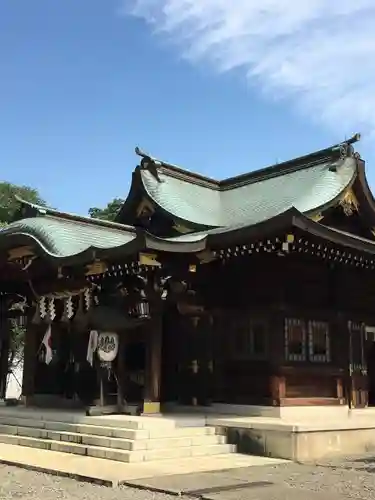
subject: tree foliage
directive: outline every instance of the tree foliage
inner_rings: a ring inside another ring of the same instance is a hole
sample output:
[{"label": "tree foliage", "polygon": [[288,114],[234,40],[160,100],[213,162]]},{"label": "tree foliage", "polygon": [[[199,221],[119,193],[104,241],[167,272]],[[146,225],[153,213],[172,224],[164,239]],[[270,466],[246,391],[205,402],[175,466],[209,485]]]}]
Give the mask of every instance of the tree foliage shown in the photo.
[{"label": "tree foliage", "polygon": [[100,208],[94,207],[89,209],[89,213],[90,217],[110,221],[114,221],[116,216],[124,202],[124,200],[120,198],[115,198],[109,202],[105,208]]},{"label": "tree foliage", "polygon": [[26,186],[19,186],[6,182],[0,182],[0,227],[10,223],[14,218],[19,208],[19,203],[15,196],[18,196],[26,201],[40,205],[45,206],[46,204],[36,189]]}]

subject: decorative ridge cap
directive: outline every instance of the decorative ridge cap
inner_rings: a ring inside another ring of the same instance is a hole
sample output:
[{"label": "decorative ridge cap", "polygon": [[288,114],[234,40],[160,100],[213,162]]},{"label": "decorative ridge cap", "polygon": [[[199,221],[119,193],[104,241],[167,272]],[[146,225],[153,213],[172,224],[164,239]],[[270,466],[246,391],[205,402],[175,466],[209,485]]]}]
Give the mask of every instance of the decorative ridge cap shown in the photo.
[{"label": "decorative ridge cap", "polygon": [[[110,221],[72,214],[41,206],[24,200],[17,195],[14,197],[20,202],[23,207],[27,207],[35,211],[34,215],[35,217],[42,216],[51,216],[57,219],[66,220],[72,222],[79,222],[89,224],[89,225],[105,227],[109,229],[114,229],[133,232],[136,232],[136,228],[133,226],[126,225],[119,223]],[[18,222],[23,219],[19,219],[13,222]],[[25,216],[25,219],[30,217]]]},{"label": "decorative ridge cap", "polygon": [[142,158],[140,164],[137,168],[141,170],[148,170],[150,163],[155,165],[157,169],[160,169],[164,173],[168,175],[176,177],[186,181],[193,180],[203,181],[205,183],[210,184],[214,187],[219,185],[220,181],[186,169],[184,169],[174,164],[168,163],[151,156],[142,151],[137,147],[135,149],[136,154]]},{"label": "decorative ridge cap", "polygon": [[221,180],[213,179],[194,172],[189,171],[175,165],[154,158],[142,151],[137,147],[135,150],[136,154],[142,158],[140,164],[137,168],[141,170],[149,170],[159,183],[164,181],[158,177],[158,170],[165,175],[196,184],[216,190],[222,191],[279,176],[305,169],[336,159],[343,159],[349,156],[359,156],[354,151],[352,144],[360,140],[360,135],[358,132],[349,139],[330,147],[295,158],[287,161],[250,172]]}]

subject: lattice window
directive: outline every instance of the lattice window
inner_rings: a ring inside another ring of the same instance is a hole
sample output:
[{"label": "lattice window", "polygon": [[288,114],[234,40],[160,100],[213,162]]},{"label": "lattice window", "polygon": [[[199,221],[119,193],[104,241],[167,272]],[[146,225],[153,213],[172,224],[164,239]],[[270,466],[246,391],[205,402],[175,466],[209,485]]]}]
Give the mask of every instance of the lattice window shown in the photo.
[{"label": "lattice window", "polygon": [[365,330],[365,340],[371,342],[375,342],[375,327],[366,325]]},{"label": "lattice window", "polygon": [[287,318],[285,321],[285,354],[286,360],[291,361],[306,361],[306,328],[305,323],[302,319],[294,318]]},{"label": "lattice window", "polygon": [[350,335],[350,364],[352,370],[362,370],[366,368],[365,358],[364,351],[365,330],[365,326],[363,323],[351,321],[348,321],[348,327]]},{"label": "lattice window", "polygon": [[309,345],[309,359],[314,362],[322,362],[326,363],[330,362],[330,342],[329,327],[329,323],[321,321],[308,321]]}]

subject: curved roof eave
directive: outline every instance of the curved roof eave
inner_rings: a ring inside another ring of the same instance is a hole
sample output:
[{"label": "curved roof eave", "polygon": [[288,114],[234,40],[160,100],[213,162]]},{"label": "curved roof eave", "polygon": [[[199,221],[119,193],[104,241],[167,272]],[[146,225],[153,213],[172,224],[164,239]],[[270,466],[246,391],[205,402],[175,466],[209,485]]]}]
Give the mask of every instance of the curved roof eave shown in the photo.
[{"label": "curved roof eave", "polygon": [[286,211],[270,219],[251,226],[244,226],[232,229],[230,229],[208,231],[207,241],[208,247],[214,250],[222,248],[226,245],[238,245],[245,244],[257,238],[260,240],[277,233],[281,231],[293,231],[293,228],[297,228],[303,231],[331,242],[338,245],[354,249],[375,255],[375,242],[324,225],[314,221],[293,207]]},{"label": "curved roof eave", "polygon": [[358,162],[358,173],[356,181],[353,185],[353,190],[358,201],[361,211],[368,219],[369,226],[375,227],[375,200],[367,179],[365,168],[365,162],[359,158]]},{"label": "curved roof eave", "polygon": [[325,212],[327,210],[337,205],[340,201],[347,190],[353,187],[358,177],[358,165],[356,170],[347,185],[344,186],[341,191],[328,202],[302,213],[306,216],[311,217],[319,213]]},{"label": "curved roof eave", "polygon": [[166,252],[177,253],[194,253],[204,251],[207,247],[207,233],[192,233],[187,235],[183,235],[172,238],[159,238],[149,233],[145,233],[145,240],[147,249]]},{"label": "curved roof eave", "polygon": [[150,192],[143,179],[140,167],[137,167],[132,174],[132,181],[129,193],[115,219],[115,221],[125,221],[125,223],[131,223],[134,217],[134,213],[137,208],[140,198],[144,198],[151,202],[154,207],[161,213],[167,216],[172,216],[175,222],[180,224],[194,227],[194,229],[199,230],[220,227],[220,224],[203,224],[183,217],[179,214],[166,209]]},{"label": "curved roof eave", "polygon": [[121,220],[126,220],[129,215],[134,215],[134,211],[137,207],[137,204],[139,201],[138,195],[140,191],[144,192],[144,188],[138,166],[132,173],[132,179],[129,192],[122,206],[116,215],[115,220],[116,223]]},{"label": "curved roof eave", "polygon": [[252,225],[243,225],[235,227],[219,228],[208,231],[207,240],[209,248],[214,250],[223,246],[228,245],[244,244],[257,238],[261,239],[270,235],[291,227],[293,221],[293,217],[302,215],[295,207],[291,207],[286,211],[271,218]]},{"label": "curved roof eave", "polygon": [[301,214],[293,219],[293,226],[309,233],[315,236],[320,237],[338,245],[369,253],[375,256],[375,242],[365,238],[358,236],[330,227],[324,225],[317,222],[313,221],[303,214]]},{"label": "curved roof eave", "polygon": [[31,234],[23,232],[15,232],[4,235],[0,234],[0,249],[8,250],[17,246],[31,246],[35,255],[45,259],[53,264],[60,265],[73,265],[79,263],[90,262],[95,259],[105,258],[109,256],[112,257],[129,255],[138,251],[144,247],[144,238],[135,236],[132,240],[121,245],[106,248],[90,245],[83,250],[79,252],[66,255],[55,253],[48,249],[43,239]]}]

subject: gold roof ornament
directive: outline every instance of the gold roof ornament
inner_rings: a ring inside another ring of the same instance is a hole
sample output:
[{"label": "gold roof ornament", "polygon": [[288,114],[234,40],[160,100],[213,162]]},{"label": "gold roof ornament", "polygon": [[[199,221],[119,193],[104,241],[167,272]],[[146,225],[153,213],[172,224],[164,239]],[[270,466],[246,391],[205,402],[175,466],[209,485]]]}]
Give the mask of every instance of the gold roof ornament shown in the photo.
[{"label": "gold roof ornament", "polygon": [[175,222],[173,226],[173,229],[179,233],[182,234],[187,234],[191,232],[191,229],[187,227],[182,224]]},{"label": "gold roof ornament", "polygon": [[318,213],[317,213],[311,216],[310,219],[315,222],[320,222],[324,217],[324,215],[320,212]]},{"label": "gold roof ornament", "polygon": [[359,203],[354,193],[352,188],[348,188],[344,193],[339,202],[339,204],[342,208],[346,216],[351,216],[354,212],[358,212],[359,207]]},{"label": "gold roof ornament", "polygon": [[145,253],[141,252],[143,253],[139,253],[139,257],[138,261],[140,265],[142,265],[154,267],[160,267],[161,263],[157,260],[157,255],[155,254],[149,253]]},{"label": "gold roof ornament", "polygon": [[104,274],[108,269],[108,267],[106,263],[102,261],[94,261],[94,262],[86,266],[86,271],[85,276]]}]

